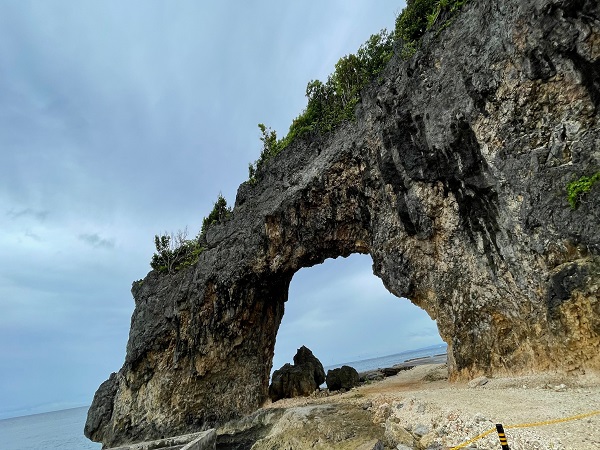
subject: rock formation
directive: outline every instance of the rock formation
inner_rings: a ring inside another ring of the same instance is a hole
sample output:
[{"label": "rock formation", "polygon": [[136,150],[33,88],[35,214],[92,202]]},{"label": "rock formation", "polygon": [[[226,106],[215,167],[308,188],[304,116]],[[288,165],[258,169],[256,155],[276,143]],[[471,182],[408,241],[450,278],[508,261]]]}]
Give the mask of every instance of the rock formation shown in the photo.
[{"label": "rock formation", "polygon": [[154,271],[131,288],[136,304],[123,368],[100,387],[88,414],[86,436],[109,445],[189,432],[251,412],[265,402],[276,335],[294,272],[332,258],[366,252],[373,258],[373,271],[393,294],[407,298],[436,318],[440,334],[449,346],[449,368],[452,379],[553,369],[571,372],[600,369],[600,185],[595,185],[577,210],[569,207],[564,189],[569,181],[600,171],[600,7],[597,0],[471,0],[447,28],[424,36],[423,45],[408,62],[394,57],[379,80],[364,91],[354,121],[329,134],[297,141],[271,161],[257,183],[240,185],[232,219],[207,231],[207,248],[196,265],[167,276]]},{"label": "rock formation", "polygon": [[321,363],[312,353],[308,348],[302,346],[297,352],[294,358],[294,365],[286,364],[278,370],[275,371],[272,376],[272,382],[269,388],[269,396],[273,402],[284,398],[291,398],[301,396],[308,396],[317,390],[321,384],[325,381],[325,375],[323,367]]},{"label": "rock formation", "polygon": [[326,382],[327,388],[331,391],[335,391],[343,389],[348,390],[360,384],[359,375],[355,368],[345,365],[342,367],[327,371]]}]

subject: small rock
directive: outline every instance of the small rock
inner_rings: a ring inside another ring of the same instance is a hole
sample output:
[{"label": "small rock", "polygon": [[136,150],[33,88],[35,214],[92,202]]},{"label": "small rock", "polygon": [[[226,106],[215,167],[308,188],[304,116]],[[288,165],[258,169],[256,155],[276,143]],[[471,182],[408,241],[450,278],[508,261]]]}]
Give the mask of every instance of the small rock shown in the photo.
[{"label": "small rock", "polygon": [[396,450],[412,450],[412,447],[407,446],[403,444],[399,444],[396,446]]},{"label": "small rock", "polygon": [[429,450],[438,449],[436,448],[441,448],[441,443],[438,439],[438,435],[434,432],[430,432],[423,436],[419,442],[422,449],[423,448]]},{"label": "small rock", "polygon": [[481,376],[469,381],[468,386],[469,388],[473,388],[485,385],[489,382],[488,378],[484,376]]},{"label": "small rock", "polygon": [[384,446],[382,442],[379,440],[373,440],[361,445],[360,446],[355,449],[357,450],[384,450]]},{"label": "small rock", "polygon": [[363,410],[367,410],[373,406],[372,401],[367,401],[361,405]]},{"label": "small rock", "polygon": [[384,423],[390,416],[392,411],[390,405],[386,403],[384,403],[377,408],[374,415],[373,420],[374,423]]},{"label": "small rock", "polygon": [[393,448],[394,446],[403,445],[407,446],[411,449],[414,444],[414,439],[410,432],[409,432],[403,427],[399,424],[388,420],[385,424],[385,439],[388,446]]},{"label": "small rock", "polygon": [[553,390],[556,392],[565,392],[566,390],[566,385],[564,384],[559,384],[561,385],[554,386]]},{"label": "small rock", "polygon": [[476,423],[487,422],[488,420],[484,415],[480,413],[476,413],[473,419]]},{"label": "small rock", "polygon": [[426,408],[424,404],[420,403],[417,407],[417,413],[424,414],[426,410]]},{"label": "small rock", "polygon": [[425,435],[429,433],[430,432],[430,428],[426,425],[422,424],[418,424],[418,425],[414,427],[413,432],[416,435],[420,437]]},{"label": "small rock", "polygon": [[383,373],[384,377],[388,377],[396,375],[401,371],[401,369],[397,367],[393,367],[391,368],[384,368],[379,370]]},{"label": "small rock", "polygon": [[438,442],[435,442],[425,448],[425,450],[441,450],[443,449],[442,444]]},{"label": "small rock", "polygon": [[370,371],[372,372],[368,372],[359,374],[359,379],[361,382],[378,381],[383,380],[384,376],[382,372],[378,371]]}]

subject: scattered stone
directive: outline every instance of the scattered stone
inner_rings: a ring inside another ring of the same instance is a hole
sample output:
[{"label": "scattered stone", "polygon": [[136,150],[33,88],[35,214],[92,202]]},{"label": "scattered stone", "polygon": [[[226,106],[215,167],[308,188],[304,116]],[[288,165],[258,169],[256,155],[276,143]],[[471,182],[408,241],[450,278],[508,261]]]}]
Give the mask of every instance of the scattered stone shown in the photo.
[{"label": "scattered stone", "polygon": [[489,379],[485,376],[481,376],[469,381],[468,386],[471,388],[482,386],[488,383]]},{"label": "scattered stone", "polygon": [[397,449],[399,445],[404,445],[409,448],[413,448],[414,444],[414,439],[412,434],[408,431],[401,425],[395,422],[387,420],[385,424],[385,437],[386,445],[393,448],[395,445]]},{"label": "scattered stone", "polygon": [[426,374],[421,380],[431,382],[437,381],[448,380],[448,369],[447,365],[443,365],[433,369]]},{"label": "scattered stone", "polygon": [[422,424],[419,424],[414,427],[413,432],[416,435],[420,437],[427,435],[430,431],[430,427],[426,425]]},{"label": "scattered stone", "polygon": [[566,385],[564,384],[559,384],[561,385],[554,386],[553,390],[556,392],[565,392],[566,390]]},{"label": "scattered stone", "polygon": [[410,447],[403,444],[399,444],[396,446],[396,450],[412,450],[413,448],[414,447]]},{"label": "scattered stone", "polygon": [[373,404],[372,401],[368,401],[362,404],[362,408],[365,410],[367,410],[372,407]]},{"label": "scattered stone", "polygon": [[488,420],[484,415],[480,413],[476,413],[473,419],[476,423],[487,422]]},{"label": "scattered stone", "polygon": [[376,410],[373,417],[373,422],[377,424],[378,423],[385,423],[390,416],[392,412],[390,405],[387,403],[382,403]]},{"label": "scattered stone", "polygon": [[420,446],[424,449],[431,450],[441,448],[441,442],[439,442],[438,435],[434,432],[429,432],[422,437],[419,442]]},{"label": "scattered stone", "polygon": [[382,442],[379,440],[374,440],[367,443],[361,445],[355,450],[384,450],[384,446]]},{"label": "scattered stone", "polygon": [[359,381],[361,382],[365,382],[380,381],[384,378],[384,374],[378,370],[376,371],[363,372],[359,374]]},{"label": "scattered stone", "polygon": [[344,365],[340,368],[329,370],[326,379],[327,388],[330,390],[348,390],[360,384],[358,372],[352,367]]},{"label": "scattered stone", "polygon": [[384,368],[379,370],[383,373],[383,375],[386,377],[394,376],[398,374],[403,369],[399,367],[394,367],[390,368]]}]

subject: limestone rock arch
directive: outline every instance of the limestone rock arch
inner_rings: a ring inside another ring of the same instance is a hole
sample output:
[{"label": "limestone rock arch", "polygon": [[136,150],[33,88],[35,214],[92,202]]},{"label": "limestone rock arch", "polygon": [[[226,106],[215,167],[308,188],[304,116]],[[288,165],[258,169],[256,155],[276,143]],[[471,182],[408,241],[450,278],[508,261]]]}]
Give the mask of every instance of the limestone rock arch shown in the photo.
[{"label": "limestone rock arch", "polygon": [[311,136],[292,145],[271,162],[258,183],[240,185],[232,220],[208,230],[208,248],[195,266],[168,276],[153,272],[131,289],[136,302],[124,366],[99,388],[88,416],[85,435],[108,446],[198,430],[256,410],[266,398],[275,340],[293,273],[333,257],[369,252],[373,260],[373,270],[391,292],[410,299],[437,321],[440,334],[449,346],[450,373],[453,378],[547,370],[579,371],[600,369],[600,186],[595,187],[578,210],[570,209],[564,188],[571,179],[600,170],[600,129],[597,112],[600,102],[599,6],[594,0],[472,1],[442,37],[429,35],[412,61],[393,60],[379,81],[365,91],[354,121],[326,136]]}]

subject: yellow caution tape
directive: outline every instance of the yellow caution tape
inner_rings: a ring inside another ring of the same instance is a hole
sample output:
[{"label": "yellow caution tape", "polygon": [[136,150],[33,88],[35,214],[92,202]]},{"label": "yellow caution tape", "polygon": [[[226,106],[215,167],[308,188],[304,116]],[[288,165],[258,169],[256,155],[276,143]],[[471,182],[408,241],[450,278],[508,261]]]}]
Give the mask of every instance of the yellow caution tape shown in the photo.
[{"label": "yellow caution tape", "polygon": [[[590,412],[576,415],[564,418],[548,420],[544,421],[520,424],[512,425],[508,425],[503,428],[507,429],[513,429],[534,427],[548,425],[577,420],[589,417],[600,414],[600,410],[596,410]],[[496,431],[496,428],[492,428],[476,436],[470,440],[451,448],[450,450],[458,450],[463,448],[467,446],[476,441],[485,437],[491,433]]]},{"label": "yellow caution tape", "polygon": [[484,437],[497,430],[494,428],[492,428],[478,435],[473,438],[472,439],[452,448],[451,450],[457,450],[461,449],[474,442]]},{"label": "yellow caution tape", "polygon": [[596,415],[600,414],[600,410],[590,412],[568,417],[567,418],[555,419],[545,421],[529,423],[515,425],[511,425],[505,426],[505,429],[526,428],[530,427],[534,427],[553,424],[577,420]]}]

